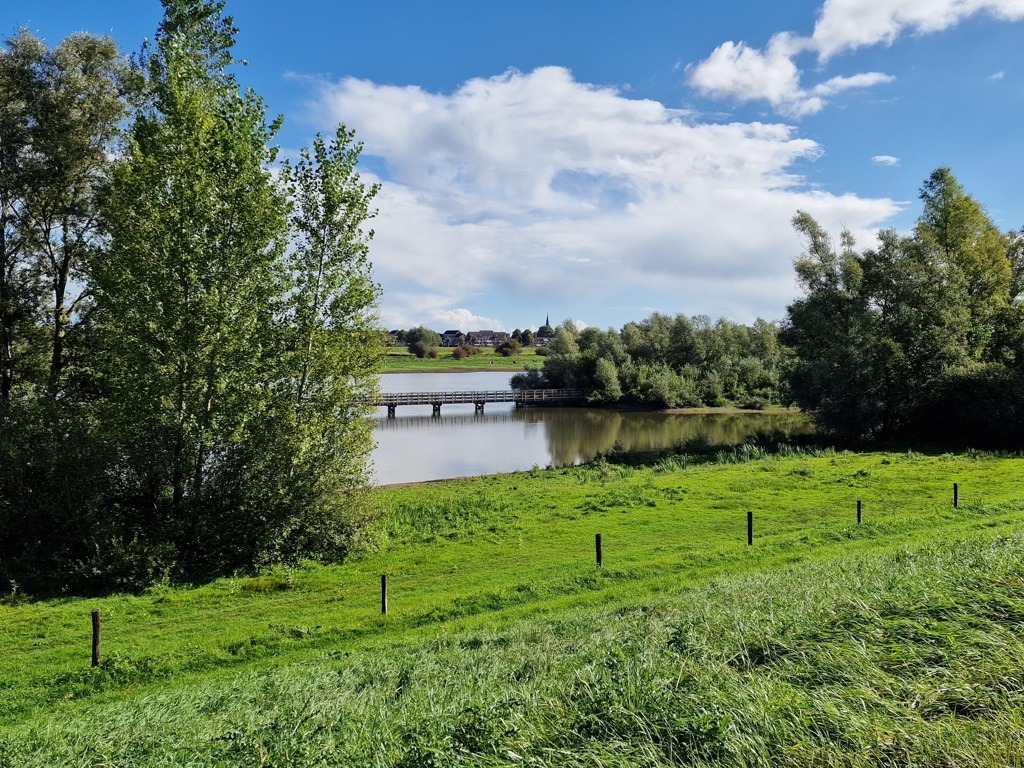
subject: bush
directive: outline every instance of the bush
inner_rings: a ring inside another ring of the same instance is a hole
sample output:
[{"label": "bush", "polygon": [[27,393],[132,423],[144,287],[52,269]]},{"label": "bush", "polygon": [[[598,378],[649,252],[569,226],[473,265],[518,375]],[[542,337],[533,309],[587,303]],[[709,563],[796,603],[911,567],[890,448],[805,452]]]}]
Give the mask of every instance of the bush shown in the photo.
[{"label": "bush", "polygon": [[536,348],[535,353],[538,356],[547,356],[551,354],[551,352],[549,348],[545,346],[541,346]]},{"label": "bush", "polygon": [[463,359],[467,357],[477,355],[482,353],[483,349],[467,344],[462,344],[453,351],[451,356],[455,359]]},{"label": "bush", "polygon": [[509,338],[498,345],[495,351],[499,355],[507,357],[520,354],[522,349],[521,343],[511,338]]}]

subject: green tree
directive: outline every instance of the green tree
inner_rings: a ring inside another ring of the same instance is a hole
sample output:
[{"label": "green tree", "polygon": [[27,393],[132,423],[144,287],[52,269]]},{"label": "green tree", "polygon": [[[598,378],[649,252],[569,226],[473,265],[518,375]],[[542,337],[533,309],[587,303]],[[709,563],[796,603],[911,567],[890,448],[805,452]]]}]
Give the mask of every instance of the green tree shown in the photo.
[{"label": "green tree", "polygon": [[135,117],[124,160],[116,170],[107,209],[113,240],[95,275],[104,328],[103,379],[111,398],[120,446],[124,535],[171,546],[174,557],[190,560],[189,566],[219,571],[275,556],[278,541],[288,526],[285,505],[279,505],[280,453],[264,449],[281,432],[276,423],[284,347],[279,319],[289,284],[284,262],[287,205],[267,170],[276,153],[267,146],[276,129],[266,123],[264,105],[254,93],[241,91],[229,69],[235,29],[221,2],[210,0],[163,0],[165,15],[154,44],[143,52],[150,97]]},{"label": "green tree", "polygon": [[286,262],[292,286],[285,308],[286,347],[280,379],[292,388],[290,413],[278,423],[292,425],[293,435],[277,443],[287,449],[287,495],[291,517],[303,524],[293,526],[285,551],[335,555],[349,545],[350,533],[359,526],[360,490],[368,480],[368,457],[373,445],[366,401],[376,392],[378,363],[383,350],[375,309],[381,291],[372,278],[368,249],[373,233],[363,227],[376,213],[370,207],[379,185],[364,186],[356,170],[362,146],[354,141],[354,133],[341,125],[329,144],[318,134],[311,150],[303,150],[294,166],[286,165],[282,175],[295,202],[290,220],[291,244]]},{"label": "green tree", "polygon": [[979,358],[986,352],[1001,310],[1008,304],[1013,271],[1008,251],[1009,239],[999,231],[978,202],[966,192],[947,167],[940,167],[932,173],[921,188],[920,197],[923,203],[923,210],[916,228],[916,235],[922,247],[935,251],[936,258],[942,259],[948,271],[956,273],[954,279],[962,283],[966,293],[971,326],[968,339],[972,356]]},{"label": "green tree", "polygon": [[864,437],[879,425],[877,383],[870,363],[874,355],[869,303],[861,290],[863,272],[852,235],[843,231],[840,250],[836,249],[830,236],[808,213],[800,212],[793,218],[793,226],[805,239],[806,251],[795,263],[797,279],[805,294],[788,307],[781,340],[796,351],[799,361],[790,372],[789,383],[794,398],[801,407],[814,413],[819,426],[846,436]]},{"label": "green tree", "polygon": [[125,115],[131,83],[130,71],[111,39],[80,33],[71,35],[52,50],[24,29],[5,41],[6,49],[0,52],[0,399],[8,400],[16,381],[35,381],[56,397],[60,389],[69,345],[86,324],[90,303],[90,264],[105,243],[104,223],[99,213],[99,199],[108,184],[112,153],[120,136],[120,122]]},{"label": "green tree", "polygon": [[421,358],[425,357],[431,350],[436,350],[441,341],[440,336],[437,332],[430,329],[424,326],[418,326],[405,332],[405,340],[409,352]]},{"label": "green tree", "polygon": [[[842,250],[836,253],[826,233],[807,214],[798,214],[793,223],[808,243],[808,255],[796,262],[797,275],[806,294],[790,306],[783,338],[799,356],[788,379],[794,397],[801,406],[813,411],[820,425],[850,439],[939,435],[929,422],[935,420],[937,402],[948,404],[968,390],[972,381],[977,392],[985,388],[982,380],[1000,380],[989,392],[1006,392],[1013,382],[995,367],[982,368],[988,360],[1015,359],[1016,332],[1011,292],[1013,283],[1012,236],[1002,236],[946,168],[937,169],[929,178],[922,189],[923,211],[912,236],[901,236],[891,230],[878,233],[879,246],[857,255],[851,238],[844,233]],[[984,440],[985,425],[977,421],[974,435],[961,434],[958,439]]]},{"label": "green tree", "polygon": [[75,33],[52,49],[26,31],[19,31],[0,49],[0,527],[7,532],[0,547],[0,579],[13,578],[32,589],[59,590],[68,585],[72,572],[90,572],[89,558],[102,537],[103,491],[110,483],[108,442],[104,438],[100,395],[89,373],[95,351],[95,336],[91,332],[91,267],[105,247],[107,232],[99,212],[134,78],[110,39]]}]

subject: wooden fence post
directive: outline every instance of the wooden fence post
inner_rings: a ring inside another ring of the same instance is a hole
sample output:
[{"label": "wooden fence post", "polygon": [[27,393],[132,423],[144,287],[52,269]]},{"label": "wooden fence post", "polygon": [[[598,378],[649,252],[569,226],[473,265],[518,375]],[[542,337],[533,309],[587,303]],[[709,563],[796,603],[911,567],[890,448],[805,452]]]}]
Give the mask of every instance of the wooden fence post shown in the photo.
[{"label": "wooden fence post", "polygon": [[753,515],[752,511],[747,511],[747,540],[748,546],[752,546],[753,542]]},{"label": "wooden fence post", "polygon": [[857,523],[859,526],[862,522],[862,501],[858,499],[857,504]]},{"label": "wooden fence post", "polygon": [[388,600],[387,579],[387,575],[381,574],[381,613],[386,616],[388,612]]},{"label": "wooden fence post", "polygon": [[595,535],[595,542],[596,564],[597,567],[602,567],[603,556],[602,549],[602,538],[600,532]]},{"label": "wooden fence post", "polygon": [[953,507],[958,509],[958,483],[953,483]]},{"label": "wooden fence post", "polygon": [[100,665],[101,655],[101,617],[100,610],[95,609],[91,611],[92,627],[92,646],[91,667],[97,667]]}]

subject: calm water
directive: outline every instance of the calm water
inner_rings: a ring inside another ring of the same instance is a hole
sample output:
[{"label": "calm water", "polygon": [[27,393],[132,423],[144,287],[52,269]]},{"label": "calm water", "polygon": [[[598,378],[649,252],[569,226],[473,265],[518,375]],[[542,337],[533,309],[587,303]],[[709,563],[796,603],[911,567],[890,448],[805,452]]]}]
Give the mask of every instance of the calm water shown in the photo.
[{"label": "calm water", "polygon": [[[378,444],[373,454],[375,481],[380,484],[411,482],[530,469],[534,466],[562,466],[588,461],[616,446],[632,450],[657,450],[703,434],[713,443],[739,443],[758,429],[804,430],[806,423],[802,416],[790,414],[726,414],[674,415],[655,413],[629,413],[587,408],[516,408],[511,404],[487,404],[483,415],[475,414],[473,404],[444,406],[440,417],[432,416],[431,406],[398,407],[395,419],[386,419],[386,409],[380,408],[374,436]],[[495,390],[507,389],[510,374],[485,372],[445,374],[382,374],[381,390],[387,392],[417,392]]]}]

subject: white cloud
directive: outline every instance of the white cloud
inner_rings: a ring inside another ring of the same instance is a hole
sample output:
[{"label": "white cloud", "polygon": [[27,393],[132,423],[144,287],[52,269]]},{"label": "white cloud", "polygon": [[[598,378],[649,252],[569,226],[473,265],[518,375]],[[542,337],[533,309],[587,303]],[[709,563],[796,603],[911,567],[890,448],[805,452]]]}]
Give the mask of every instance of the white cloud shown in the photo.
[{"label": "white cloud", "polygon": [[1005,76],[1005,71],[1000,71],[995,73],[987,78],[988,80],[995,81],[1002,80]]},{"label": "white cloud", "polygon": [[897,166],[900,162],[899,158],[889,155],[877,155],[872,158],[872,163],[881,166]]},{"label": "white cloud", "polygon": [[763,100],[784,116],[799,117],[819,112],[826,104],[826,98],[848,89],[869,87],[893,81],[892,77],[884,73],[872,72],[836,77],[809,88],[800,85],[804,74],[793,60],[801,53],[815,53],[822,65],[838,54],[878,44],[890,45],[904,32],[924,34],[945,30],[972,16],[983,13],[1008,21],[1024,20],[1024,0],[824,0],[811,37],[801,37],[788,32],[779,32],[772,37],[764,51],[732,41],[721,44],[703,61],[687,67],[687,81],[703,95],[743,102]]},{"label": "white cloud", "polygon": [[687,68],[687,82],[706,96],[731,99],[741,102],[765,100],[779,113],[792,117],[800,117],[819,112],[826,104],[826,98],[852,88],[863,88],[893,81],[892,77],[884,73],[874,72],[834,77],[807,90],[801,86],[801,72],[793,61],[793,56],[810,47],[810,39],[794,37],[786,32],[774,36],[763,53],[743,43],[727,42],[716,48],[708,58],[698,64]]},{"label": "white cloud", "polygon": [[814,49],[824,61],[837,54],[863,47],[881,44],[890,45],[903,33],[907,31],[923,34],[938,32],[949,28],[974,15],[986,13],[1000,19],[1011,21],[1024,19],[1024,0],[826,0],[819,14],[812,37]]},{"label": "white cloud", "polygon": [[655,101],[626,98],[614,89],[576,82],[568,70],[550,67],[469,81],[451,95],[431,94],[418,87],[387,86],[350,78],[320,85],[317,118],[324,128],[340,121],[355,129],[368,154],[382,159],[389,170],[380,193],[372,254],[376,277],[386,289],[381,313],[390,327],[432,323],[500,328],[493,306],[515,306],[523,295],[566,308],[574,302],[673,306],[675,311],[712,313],[711,307],[728,304],[740,313],[778,317],[793,295],[792,258],[801,247],[788,222],[798,209],[808,210],[830,228],[868,232],[899,209],[892,200],[833,195],[809,187],[797,168],[819,156],[821,148],[786,125],[762,123],[702,124]]},{"label": "white cloud", "polygon": [[443,310],[432,312],[430,316],[431,325],[438,327],[444,326],[446,330],[451,329],[460,330],[464,332],[483,330],[489,330],[502,331],[506,330],[502,320],[478,315],[465,308],[458,308],[451,310]]}]

